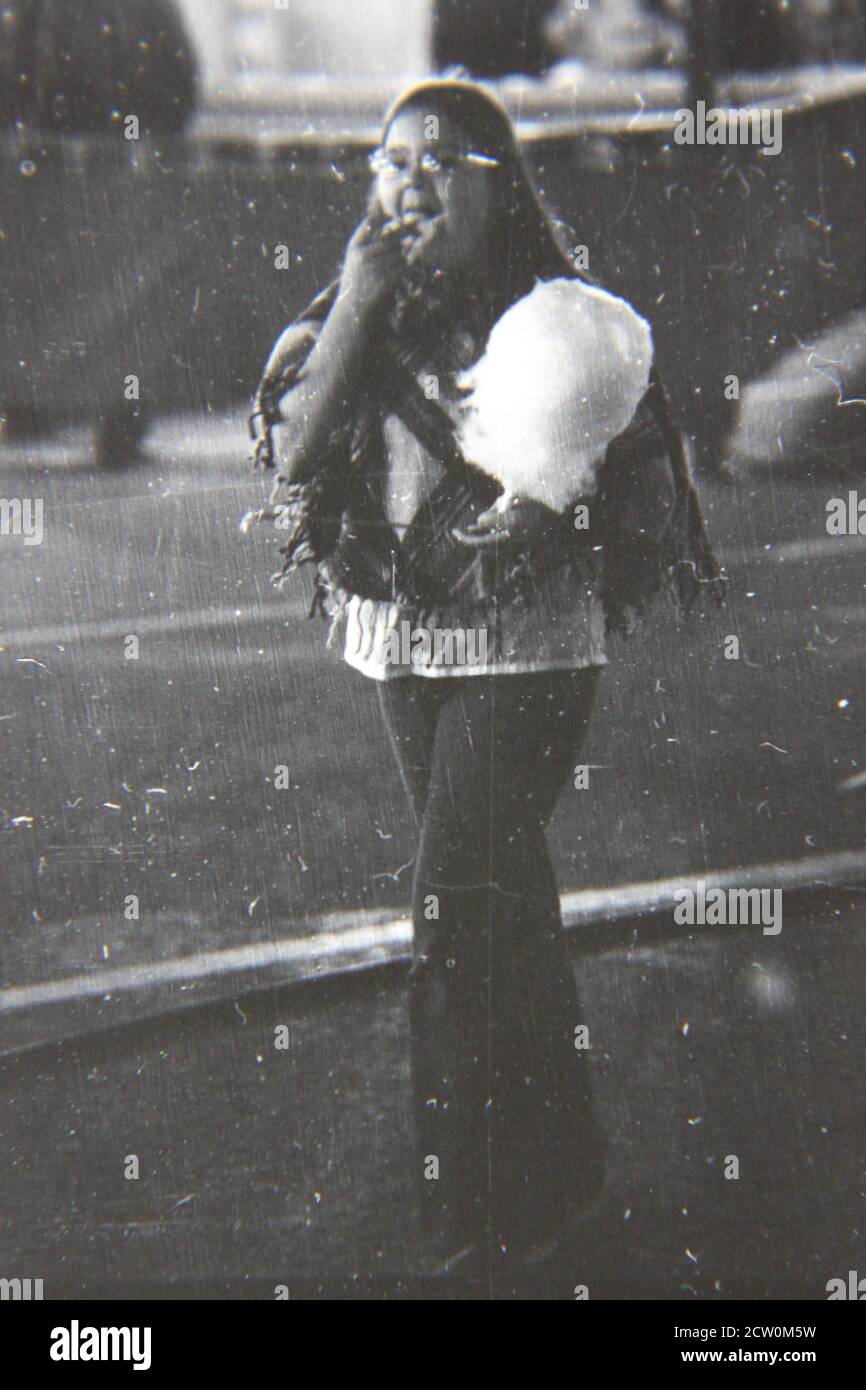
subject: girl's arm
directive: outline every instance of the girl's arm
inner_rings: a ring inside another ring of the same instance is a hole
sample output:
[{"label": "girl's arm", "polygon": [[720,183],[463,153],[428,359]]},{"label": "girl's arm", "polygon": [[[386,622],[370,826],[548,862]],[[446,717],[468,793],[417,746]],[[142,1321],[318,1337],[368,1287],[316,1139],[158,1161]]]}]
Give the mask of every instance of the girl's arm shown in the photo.
[{"label": "girl's arm", "polygon": [[405,267],[399,236],[406,231],[401,222],[388,223],[374,211],[358,228],[349,243],[337,297],[296,380],[280,402],[281,421],[273,427],[275,462],[287,482],[307,481],[315,471],[324,446],[335,430],[347,421],[363,377],[362,368],[368,352],[381,305],[388,293],[394,289]]}]

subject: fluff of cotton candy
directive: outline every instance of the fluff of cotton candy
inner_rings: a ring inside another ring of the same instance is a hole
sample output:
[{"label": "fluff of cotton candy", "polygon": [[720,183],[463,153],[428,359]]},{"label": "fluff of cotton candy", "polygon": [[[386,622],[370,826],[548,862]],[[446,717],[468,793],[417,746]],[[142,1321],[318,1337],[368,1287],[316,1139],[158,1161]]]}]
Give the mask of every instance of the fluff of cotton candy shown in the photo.
[{"label": "fluff of cotton candy", "polygon": [[561,513],[578,496],[592,494],[608,444],[628,426],[648,386],[653,353],[651,327],[625,300],[576,279],[559,278],[539,283],[503,315],[492,330],[483,357],[457,379],[465,393],[457,434],[464,457],[501,483],[508,493],[534,498]]}]

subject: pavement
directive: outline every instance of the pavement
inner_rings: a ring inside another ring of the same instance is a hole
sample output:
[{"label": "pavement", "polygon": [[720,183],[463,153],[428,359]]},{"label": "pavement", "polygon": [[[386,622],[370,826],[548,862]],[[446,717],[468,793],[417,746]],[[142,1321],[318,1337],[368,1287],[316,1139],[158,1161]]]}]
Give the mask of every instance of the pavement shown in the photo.
[{"label": "pavement", "polygon": [[[293,988],[278,988],[0,1058],[0,1134],[6,1156],[0,1258],[2,1273],[45,1279],[45,1298],[274,1298],[281,1288],[292,1298],[571,1299],[582,1285],[591,1300],[824,1299],[827,1281],[863,1266],[863,894],[799,910],[773,938],[752,927],[663,929],[637,921],[573,935],[575,970],[590,1042],[588,1057],[595,1099],[609,1143],[608,1180],[600,1200],[584,1212],[563,1213],[563,1243],[542,1269],[513,1270],[508,1252],[493,1247],[475,1277],[433,1278],[411,1193],[406,1001],[403,968],[393,966]],[[139,1161],[137,1180],[126,1177],[132,1156]],[[288,1046],[274,1046],[281,1026]]]}]

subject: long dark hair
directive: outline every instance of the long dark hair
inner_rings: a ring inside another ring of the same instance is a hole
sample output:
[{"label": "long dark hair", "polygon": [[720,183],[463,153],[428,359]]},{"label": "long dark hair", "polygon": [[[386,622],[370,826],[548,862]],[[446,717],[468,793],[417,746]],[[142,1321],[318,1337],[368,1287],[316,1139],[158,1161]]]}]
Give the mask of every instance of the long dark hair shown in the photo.
[{"label": "long dark hair", "polygon": [[[474,82],[453,76],[422,81],[401,94],[385,115],[382,138],[384,144],[393,121],[408,110],[450,119],[460,126],[478,152],[495,158],[498,162],[488,173],[493,193],[490,237],[486,245],[482,262],[472,271],[475,290],[486,291],[490,327],[502,312],[531,289],[536,279],[560,277],[581,278],[594,283],[576,268],[551,217],[541,202],[506,109],[495,96]],[[371,194],[371,209],[376,200]]]}]

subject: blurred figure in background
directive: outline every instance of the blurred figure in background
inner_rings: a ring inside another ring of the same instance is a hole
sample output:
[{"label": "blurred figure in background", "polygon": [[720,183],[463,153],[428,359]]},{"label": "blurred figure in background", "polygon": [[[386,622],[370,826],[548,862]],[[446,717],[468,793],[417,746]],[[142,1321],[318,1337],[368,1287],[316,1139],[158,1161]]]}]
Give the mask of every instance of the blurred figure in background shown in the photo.
[{"label": "blurred figure in background", "polygon": [[705,22],[710,24],[715,70],[720,73],[749,70],[762,71],[792,66],[804,60],[805,49],[804,36],[793,9],[785,0],[724,0],[723,4],[712,0],[702,7],[707,11]]},{"label": "blurred figure in background", "polygon": [[814,63],[857,62],[866,59],[866,3],[862,0],[765,0],[691,0],[692,22],[702,24],[711,54],[714,72],[721,74],[748,71],[770,71]]},{"label": "blurred figure in background", "polygon": [[547,35],[546,23],[558,6],[559,0],[434,0],[432,39],[434,68],[464,67],[473,77],[493,77],[519,73],[534,76],[542,75],[556,59],[556,52]]},{"label": "blurred figure in background", "polygon": [[[843,62],[866,62],[866,0],[836,0],[835,6],[832,0],[824,0],[824,4],[829,4],[835,13],[834,31],[831,38],[829,58]],[[821,0],[812,0],[812,4],[818,4]]]},{"label": "blurred figure in background", "polygon": [[[196,105],[197,64],[174,0],[91,0],[77,5],[67,0],[8,0],[0,13],[0,121],[24,134],[50,132],[63,136],[113,135],[113,149],[122,151],[123,117],[135,114],[142,138],[181,134]],[[96,427],[96,462],[103,467],[133,460],[146,427],[140,405],[121,396],[105,399],[98,389],[87,390],[88,412]],[[126,297],[119,293],[93,300],[104,307],[91,318],[87,344],[94,362],[110,360],[117,333],[117,316],[125,307],[134,314],[143,294],[138,282],[127,284]],[[47,418],[28,396],[5,379],[0,407],[3,440],[38,436]],[[167,265],[175,253],[177,237],[172,230],[155,263]],[[97,156],[97,175],[109,189],[114,166],[101,163],[106,145]],[[56,311],[61,320],[75,302],[74,282],[68,298],[57,298]],[[81,337],[81,314],[75,311],[76,335]],[[9,317],[10,307],[4,300],[4,313]]]},{"label": "blurred figure in background", "polygon": [[94,133],[111,130],[121,113],[138,115],[142,134],[180,133],[193,111],[196,98],[196,66],[192,50],[174,0],[89,0],[84,4],[72,4],[67,0],[9,0],[2,8],[2,47],[0,51],[0,116],[4,122],[71,134]]},{"label": "blurred figure in background", "polygon": [[563,0],[547,25],[548,38],[562,58],[578,58],[594,67],[619,70],[683,66],[698,45],[707,52],[707,66],[716,74],[780,69],[814,62],[857,62],[866,59],[866,0],[713,0],[592,0],[586,9],[575,8],[572,0]]},{"label": "blurred figure in background", "polygon": [[686,47],[686,33],[683,21],[683,0],[594,0],[584,9],[579,9],[569,0],[562,0],[549,26],[550,38],[562,58],[578,58],[593,67],[628,70],[676,66],[684,60]]}]

